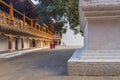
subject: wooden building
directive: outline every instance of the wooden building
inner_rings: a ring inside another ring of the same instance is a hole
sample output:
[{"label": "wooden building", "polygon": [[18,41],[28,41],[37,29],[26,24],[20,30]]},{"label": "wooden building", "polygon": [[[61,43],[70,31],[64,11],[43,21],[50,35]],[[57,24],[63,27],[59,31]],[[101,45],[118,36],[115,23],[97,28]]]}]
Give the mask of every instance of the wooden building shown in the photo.
[{"label": "wooden building", "polygon": [[36,13],[33,8],[35,6],[32,2],[31,0],[0,0],[0,52],[12,51],[17,50],[22,50],[26,49],[37,48],[42,47],[49,46],[50,43],[55,39],[60,40],[60,37],[56,36],[48,27],[46,24],[41,28],[37,21],[37,17]]}]

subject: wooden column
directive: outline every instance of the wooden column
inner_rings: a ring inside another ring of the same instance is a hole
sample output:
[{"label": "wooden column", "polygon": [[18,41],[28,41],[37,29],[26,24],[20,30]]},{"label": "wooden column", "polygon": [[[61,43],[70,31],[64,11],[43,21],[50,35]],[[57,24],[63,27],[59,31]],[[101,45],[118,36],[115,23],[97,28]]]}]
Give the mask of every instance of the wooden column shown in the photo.
[{"label": "wooden column", "polygon": [[45,42],[45,47],[46,45],[46,40]]},{"label": "wooden column", "polygon": [[44,39],[43,41],[43,48],[44,46]]},{"label": "wooden column", "polygon": [[31,27],[33,27],[33,19],[31,19]]},{"label": "wooden column", "polygon": [[37,49],[38,45],[37,40],[35,40],[35,46]]},{"label": "wooden column", "polygon": [[13,9],[13,5],[12,0],[10,0],[9,5],[10,5],[9,9],[10,19],[13,20],[13,14],[14,16]]},{"label": "wooden column", "polygon": [[39,47],[39,40],[37,40],[37,47]]},{"label": "wooden column", "polygon": [[25,25],[26,19],[25,12],[23,15],[23,25]]},{"label": "wooden column", "polygon": [[32,48],[32,39],[29,39],[30,44],[30,48]]},{"label": "wooden column", "polygon": [[4,25],[6,21],[5,20],[5,15],[6,14],[2,13],[3,17],[3,20],[2,21]]},{"label": "wooden column", "polygon": [[47,41],[45,41],[45,46],[47,46]]},{"label": "wooden column", "polygon": [[21,38],[21,46],[23,50],[24,48],[24,38]]},{"label": "wooden column", "polygon": [[41,40],[41,47],[43,47],[43,40]]},{"label": "wooden column", "polygon": [[44,46],[46,46],[46,41],[44,41]]},{"label": "wooden column", "polygon": [[39,40],[37,40],[37,47],[39,47]]},{"label": "wooden column", "polygon": [[15,39],[15,49],[18,50],[18,40],[20,39],[16,38]]},{"label": "wooden column", "polygon": [[40,48],[41,46],[41,40],[39,42],[40,44]]},{"label": "wooden column", "polygon": [[43,43],[45,48],[45,41]]},{"label": "wooden column", "polygon": [[45,41],[45,46],[47,46],[47,41]]},{"label": "wooden column", "polygon": [[8,49],[11,50],[12,50],[12,36],[9,36],[8,39]]},{"label": "wooden column", "polygon": [[44,41],[42,39],[42,47],[44,47]]}]

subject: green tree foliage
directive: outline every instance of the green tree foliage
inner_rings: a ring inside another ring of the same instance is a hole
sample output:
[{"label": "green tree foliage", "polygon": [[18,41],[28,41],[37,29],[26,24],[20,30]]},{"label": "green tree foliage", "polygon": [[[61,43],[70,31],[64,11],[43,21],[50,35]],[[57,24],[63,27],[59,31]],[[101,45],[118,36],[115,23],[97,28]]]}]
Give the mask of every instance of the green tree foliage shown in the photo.
[{"label": "green tree foliage", "polygon": [[57,32],[63,31],[62,30],[63,28],[62,27],[64,26],[63,22],[56,22],[54,26],[55,26],[56,33]]},{"label": "green tree foliage", "polygon": [[[48,22],[52,20],[50,19],[54,19],[55,23],[55,30],[59,32],[59,30],[60,32],[62,28],[61,28],[63,25],[61,22],[64,22],[60,19],[64,16],[62,15],[66,15],[67,16],[71,26],[71,29],[75,29],[73,28],[79,25],[79,11],[78,13],[79,9],[78,4],[79,4],[78,0],[36,0],[39,1],[39,4],[36,5],[35,9],[38,13],[39,21],[39,23],[47,23],[45,24],[50,23]],[[61,25],[61,27],[59,26]]]}]

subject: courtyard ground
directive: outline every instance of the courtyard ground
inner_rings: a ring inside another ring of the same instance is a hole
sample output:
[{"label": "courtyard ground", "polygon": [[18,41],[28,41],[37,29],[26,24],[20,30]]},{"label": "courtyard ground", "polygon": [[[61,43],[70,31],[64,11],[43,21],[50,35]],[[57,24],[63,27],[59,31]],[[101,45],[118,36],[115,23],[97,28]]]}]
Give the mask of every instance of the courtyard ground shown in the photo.
[{"label": "courtyard ground", "polygon": [[70,47],[58,47],[58,48],[54,50],[46,49],[35,51],[31,53],[30,53],[20,56],[14,58],[6,59],[0,59],[0,80],[120,80],[120,76],[68,76],[67,73],[67,61],[72,55],[76,48]]}]

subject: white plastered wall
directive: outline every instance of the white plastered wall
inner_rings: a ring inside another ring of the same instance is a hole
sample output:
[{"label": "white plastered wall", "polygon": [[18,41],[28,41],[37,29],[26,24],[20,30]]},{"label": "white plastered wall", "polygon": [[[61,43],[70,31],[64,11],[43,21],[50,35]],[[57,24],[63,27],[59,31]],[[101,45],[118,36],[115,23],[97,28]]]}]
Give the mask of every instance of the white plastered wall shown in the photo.
[{"label": "white plastered wall", "polygon": [[22,44],[21,46],[22,42],[21,44],[21,40],[22,39],[18,38],[18,49],[22,49]]},{"label": "white plastered wall", "polygon": [[42,42],[38,41],[38,47],[41,47],[41,43]]},{"label": "white plastered wall", "polygon": [[29,47],[29,41],[26,37],[24,40],[24,49],[28,49]]},{"label": "white plastered wall", "polygon": [[15,50],[15,37],[13,37],[12,40],[12,50]]},{"label": "white plastered wall", "polygon": [[0,51],[7,51],[8,49],[8,38],[6,36],[0,35]]},{"label": "white plastered wall", "polygon": [[113,20],[109,21],[111,20],[96,21],[90,21],[89,19],[88,23],[89,21],[88,28],[88,49],[93,50],[120,50],[120,21],[118,20],[119,21],[115,20]]}]

